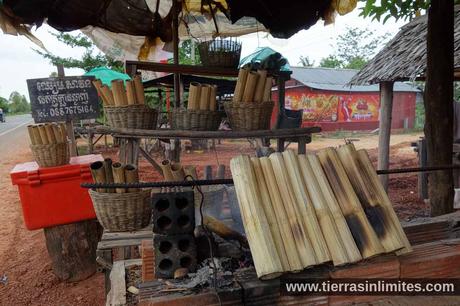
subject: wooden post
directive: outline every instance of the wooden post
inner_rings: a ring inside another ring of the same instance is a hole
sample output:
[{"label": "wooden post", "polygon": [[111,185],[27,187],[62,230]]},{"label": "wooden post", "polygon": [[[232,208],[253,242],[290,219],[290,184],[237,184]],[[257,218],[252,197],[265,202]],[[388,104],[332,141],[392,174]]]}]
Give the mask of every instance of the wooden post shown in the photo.
[{"label": "wooden post", "polygon": [[[418,194],[420,199],[423,200],[428,199],[428,173],[426,172],[419,172],[418,175]],[[420,167],[427,167],[427,157],[426,140],[423,138],[418,141],[419,168]]]},{"label": "wooden post", "polygon": [[[172,8],[173,12],[173,20],[172,24],[173,30],[173,62],[176,66],[179,64],[179,38],[178,29],[179,25],[178,16],[182,6],[181,0],[173,0]],[[174,72],[174,87],[175,107],[180,107],[181,96],[180,95],[180,74]],[[172,160],[176,162],[180,162],[180,153],[181,145],[179,139],[175,139],[172,141],[173,143]]]},{"label": "wooden post", "polygon": [[[77,153],[77,149],[75,136],[73,126],[73,120],[68,120],[67,119],[66,124],[67,135],[70,141],[69,147],[70,151],[70,155],[71,157],[79,155]],[[62,64],[58,64],[57,67],[58,77],[64,77],[65,73],[64,68]]]},{"label": "wooden post", "polygon": [[[425,95],[424,100],[426,117],[424,129],[427,143],[428,166],[448,165],[452,163],[453,135],[453,87],[454,63],[453,59],[454,53],[454,7],[451,1],[445,0],[432,1],[428,13],[427,50],[427,61]],[[435,171],[429,174],[429,196],[432,216],[442,215],[453,211],[453,200],[454,196],[452,171]]]},{"label": "wooden post", "polygon": [[[378,162],[378,169],[383,170],[387,170],[389,167],[390,141],[391,131],[392,114],[393,96],[393,82],[386,81],[380,83],[380,98],[379,133]],[[388,175],[381,175],[380,179],[386,191],[388,190]]]}]

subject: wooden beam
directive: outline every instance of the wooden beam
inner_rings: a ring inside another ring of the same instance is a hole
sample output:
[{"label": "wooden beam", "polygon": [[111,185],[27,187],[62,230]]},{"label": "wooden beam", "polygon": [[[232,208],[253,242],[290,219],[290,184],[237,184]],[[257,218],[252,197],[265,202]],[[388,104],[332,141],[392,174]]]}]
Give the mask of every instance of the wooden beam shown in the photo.
[{"label": "wooden beam", "polygon": [[[380,82],[380,98],[379,131],[378,163],[378,170],[388,170],[389,168],[390,139],[391,133],[392,114],[393,98],[393,82]],[[385,190],[388,191],[388,175],[381,175],[380,179]]]}]

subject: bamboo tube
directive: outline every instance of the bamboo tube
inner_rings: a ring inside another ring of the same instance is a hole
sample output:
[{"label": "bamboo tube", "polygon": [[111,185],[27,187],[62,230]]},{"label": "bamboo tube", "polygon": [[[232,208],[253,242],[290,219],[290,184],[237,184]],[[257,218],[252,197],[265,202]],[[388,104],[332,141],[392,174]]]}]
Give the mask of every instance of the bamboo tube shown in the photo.
[{"label": "bamboo tube", "polygon": [[269,159],[266,156],[259,159],[261,165],[271,202],[279,228],[290,269],[290,271],[297,272],[303,270],[303,265],[299,255],[298,248],[293,234],[296,230],[297,222],[297,218],[288,218],[287,211],[284,207],[283,201],[275,179],[275,177],[272,166]]},{"label": "bamboo tube", "polygon": [[185,166],[184,171],[186,176],[190,176],[195,180],[197,180],[198,176],[197,175],[196,167],[191,165],[187,166]]},{"label": "bamboo tube", "polygon": [[254,100],[254,96],[259,76],[256,72],[250,71],[247,77],[246,83],[244,87],[242,102],[253,102]]},{"label": "bamboo tube", "polygon": [[47,124],[44,125],[45,130],[48,140],[50,144],[54,144],[58,142],[57,141],[53,130],[52,125],[47,123]]},{"label": "bamboo tube", "polygon": [[273,79],[272,77],[267,77],[265,81],[264,91],[263,100],[265,102],[270,101],[272,100],[271,96],[271,92]]},{"label": "bamboo tube", "polygon": [[202,110],[209,110],[210,97],[211,91],[211,86],[208,84],[203,84],[201,87],[201,89],[199,101],[199,109]]},{"label": "bamboo tube", "polygon": [[[112,164],[112,170],[114,181],[114,183],[126,183],[125,174],[124,168],[121,163],[117,162]],[[124,188],[116,188],[116,193],[126,193],[126,189]]]},{"label": "bamboo tube", "polygon": [[215,111],[217,108],[217,103],[216,99],[217,91],[217,86],[215,85],[211,85],[210,99],[209,102],[209,110],[211,111]]},{"label": "bamboo tube", "polygon": [[264,176],[260,161],[257,157],[252,157],[251,161],[260,195],[260,197],[263,208],[273,239],[273,240],[283,268],[283,271],[292,271],[288,260],[287,251],[284,246],[283,241],[275,212],[274,211]]},{"label": "bamboo tube", "polygon": [[359,250],[354,240],[351,232],[347,224],[343,214],[333,192],[317,156],[313,154],[309,154],[305,158],[308,160],[321,191],[326,203],[328,206],[335,223],[338,229],[341,240],[346,247],[347,256],[350,263],[360,261],[362,258]]},{"label": "bamboo tube", "polygon": [[188,109],[191,110],[195,110],[199,108],[199,104],[201,92],[201,84],[197,82],[191,82],[189,88],[188,105]]},{"label": "bamboo tube", "polygon": [[265,215],[261,201],[259,197],[260,193],[256,181],[255,174],[248,156],[239,156],[234,158],[230,161],[230,165],[235,185],[235,188],[246,234],[248,240],[256,271],[258,277],[262,279],[271,279],[279,276],[283,273],[283,268],[272,237],[266,216]]},{"label": "bamboo tube", "polygon": [[369,185],[367,181],[361,173],[363,172],[360,168],[358,158],[353,143],[337,148],[337,153],[340,159],[350,181],[354,189],[373,228],[386,252],[392,252],[403,248],[404,246],[400,239],[398,234],[391,221],[385,213],[384,208],[379,201],[374,193],[369,189]]},{"label": "bamboo tube", "polygon": [[367,151],[363,150],[358,150],[357,152],[358,158],[360,162],[362,172],[366,176],[366,181],[371,190],[377,197],[379,201],[383,205],[385,209],[385,213],[388,217],[393,223],[393,225],[398,233],[399,237],[405,247],[395,253],[399,255],[411,252],[412,248],[394,210],[391,202],[381,183],[369,158]]},{"label": "bamboo tube", "polygon": [[102,97],[103,96],[104,96],[106,100],[107,104],[107,106],[114,106],[115,104],[113,94],[109,87],[105,85],[104,84],[101,88]]},{"label": "bamboo tube", "polygon": [[119,107],[124,106],[127,104],[127,99],[122,80],[114,80],[111,82],[112,86],[112,91],[114,99],[115,106]]},{"label": "bamboo tube", "polygon": [[303,268],[309,267],[318,264],[317,258],[309,237],[305,228],[299,208],[296,204],[296,200],[286,172],[284,162],[281,153],[273,153],[269,157],[273,170],[276,181],[288,218],[301,262]]},{"label": "bamboo tube", "polygon": [[42,140],[42,144],[46,145],[51,143],[49,139],[48,138],[45,127],[43,124],[39,124],[41,125],[38,125],[38,128],[41,140]]},{"label": "bamboo tube", "polygon": [[384,252],[384,250],[375,232],[367,219],[356,195],[336,152],[331,147],[320,151],[318,156],[328,179],[354,238],[363,258],[369,258]]},{"label": "bamboo tube", "polygon": [[171,169],[171,165],[169,160],[163,160],[160,166],[162,168],[163,176],[165,181],[174,181],[174,178]]},{"label": "bamboo tube", "polygon": [[314,173],[305,155],[297,155],[303,179],[315,211],[332,260],[335,266],[342,265],[350,262],[346,249],[347,246],[343,244],[336,224],[333,220],[333,218],[319,185]]},{"label": "bamboo tube", "polygon": [[101,80],[97,79],[93,81],[92,82],[92,83],[94,86],[98,94],[98,95],[102,100],[104,106],[106,106],[110,105],[110,103],[107,99],[107,97],[103,94],[102,89],[102,85],[103,87]]},{"label": "bamboo tube", "polygon": [[302,220],[312,243],[313,248],[315,252],[318,263],[330,262],[331,258],[316,215],[315,209],[305,187],[302,176],[299,169],[300,167],[295,153],[291,150],[288,150],[282,153],[287,175],[291,184],[297,204],[303,220]]},{"label": "bamboo tube", "polygon": [[239,70],[239,72],[235,89],[233,98],[233,102],[237,103],[242,102],[242,101],[244,90],[246,83],[248,74],[250,70],[247,68],[243,68]]},{"label": "bamboo tube", "polygon": [[134,85],[135,89],[136,99],[137,104],[145,104],[145,97],[144,88],[141,77],[140,75],[136,75],[134,78]]},{"label": "bamboo tube", "polygon": [[225,223],[211,216],[203,215],[203,223],[208,229],[216,234],[221,237],[228,240],[234,240],[238,241],[241,245],[245,247],[249,247],[248,242],[245,236],[227,226]]},{"label": "bamboo tube", "polygon": [[185,177],[185,173],[183,168],[181,164],[175,162],[171,164],[171,170],[174,182],[175,181],[183,181]]},{"label": "bamboo tube", "polygon": [[66,124],[61,122],[61,123],[58,124],[60,128],[61,134],[62,134],[61,139],[63,139],[65,143],[67,140],[67,129]]},{"label": "bamboo tube", "polygon": [[128,105],[132,105],[137,104],[136,97],[137,99],[136,94],[133,82],[131,80],[127,80],[126,83],[126,87],[127,103]]},{"label": "bamboo tube", "polygon": [[30,139],[31,144],[34,145],[40,144],[41,140],[37,139],[37,137],[40,137],[39,133],[37,133],[38,131],[35,127],[37,126],[33,125],[28,125],[27,128]]},{"label": "bamboo tube", "polygon": [[[104,165],[106,180],[107,183],[114,183],[113,173],[112,168],[112,159],[108,158],[105,158],[104,161]],[[106,192],[110,193],[114,193],[117,191],[113,188],[107,188]]]},{"label": "bamboo tube", "polygon": [[258,70],[258,72],[259,78],[258,78],[254,96],[254,101],[257,102],[261,102],[263,101],[265,86],[265,84],[267,76],[267,71],[265,70]]},{"label": "bamboo tube", "polygon": [[63,136],[61,132],[60,128],[58,124],[52,124],[51,127],[55,138],[57,143],[61,143],[65,142],[65,139],[63,139]]},{"label": "bamboo tube", "polygon": [[[139,178],[138,169],[135,165],[129,164],[128,164],[124,166],[124,171],[125,179],[126,183],[137,183],[139,182]],[[137,188],[128,188],[127,191],[128,193],[137,192],[140,190]]]},{"label": "bamboo tube", "polygon": [[[98,161],[90,164],[90,168],[93,179],[95,183],[106,183],[106,178],[104,165],[102,161]],[[95,190],[98,192],[105,193],[107,189],[103,188],[99,188]]]}]

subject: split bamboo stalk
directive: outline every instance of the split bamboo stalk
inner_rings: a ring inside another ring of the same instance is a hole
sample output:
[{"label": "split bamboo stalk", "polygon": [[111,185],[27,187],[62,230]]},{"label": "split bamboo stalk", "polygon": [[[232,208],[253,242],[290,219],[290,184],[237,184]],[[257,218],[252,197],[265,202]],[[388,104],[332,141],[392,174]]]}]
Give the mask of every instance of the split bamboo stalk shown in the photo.
[{"label": "split bamboo stalk", "polygon": [[53,130],[52,125],[47,123],[44,126],[48,140],[50,144],[54,144],[58,142],[57,141]]},{"label": "split bamboo stalk", "polygon": [[109,107],[110,106],[114,106],[115,104],[113,94],[109,87],[105,85],[104,84],[101,88],[101,91],[103,98],[104,96]]},{"label": "split bamboo stalk", "polygon": [[93,81],[92,82],[99,96],[102,100],[104,106],[108,105],[108,102],[106,98],[103,94],[101,89],[102,85],[102,84],[101,80],[97,79]]},{"label": "split bamboo stalk", "polygon": [[374,230],[379,238],[382,245],[387,253],[402,249],[404,246],[392,222],[385,213],[383,205],[378,200],[375,193],[372,192],[369,188],[369,184],[362,174],[363,171],[360,169],[359,162],[356,151],[353,144],[350,144],[339,147],[337,150],[338,155],[353,187]]},{"label": "split bamboo stalk", "polygon": [[136,75],[134,78],[134,85],[135,89],[136,99],[137,104],[145,104],[145,96],[143,82],[142,84],[142,79],[140,75]]},{"label": "split bamboo stalk", "polygon": [[[108,158],[105,158],[104,161],[104,165],[106,180],[107,183],[114,183],[113,173],[112,168],[112,159]],[[113,188],[107,188],[107,190],[106,192],[110,193],[114,193],[117,191]]]},{"label": "split bamboo stalk", "polygon": [[199,109],[202,110],[209,110],[210,97],[211,91],[211,86],[208,84],[203,84],[201,87],[201,89],[199,101]]},{"label": "split bamboo stalk", "polygon": [[381,183],[369,158],[367,151],[363,150],[358,150],[357,152],[361,167],[361,169],[366,176],[366,180],[371,190],[378,198],[380,203],[382,203],[385,208],[385,213],[392,221],[394,226],[398,233],[399,237],[405,247],[395,253],[399,255],[411,252],[412,248],[394,210],[391,202]]},{"label": "split bamboo stalk", "polygon": [[259,76],[256,72],[252,71],[248,74],[244,90],[242,100],[244,102],[253,102],[254,100],[254,96]]},{"label": "split bamboo stalk", "polygon": [[54,123],[51,125],[53,133],[57,143],[61,143],[65,142],[65,139],[63,139],[62,134],[60,130],[60,128],[58,124]]},{"label": "split bamboo stalk", "polygon": [[259,197],[260,193],[256,181],[255,174],[248,156],[239,156],[234,158],[230,161],[230,165],[235,185],[236,192],[245,230],[250,247],[256,270],[257,276],[262,279],[271,279],[279,276],[283,273],[283,268],[272,237],[266,216],[265,215],[261,201]]},{"label": "split bamboo stalk", "polygon": [[41,144],[41,139],[38,137],[40,137],[39,133],[37,129],[37,126],[33,125],[28,125],[27,127],[31,143],[33,145]]},{"label": "split bamboo stalk", "polygon": [[190,166],[185,166],[184,171],[186,176],[190,176],[195,180],[197,180],[198,176],[197,175],[196,167],[192,165],[188,165]]},{"label": "split bamboo stalk", "polygon": [[280,227],[278,225],[277,217],[273,208],[273,204],[271,201],[266,182],[261,165],[260,160],[256,157],[252,157],[251,161],[260,195],[262,205],[275,245],[278,254],[284,271],[291,271],[291,269],[287,255],[287,251],[291,251],[285,249],[280,231]]},{"label": "split bamboo stalk", "polygon": [[286,211],[298,252],[303,268],[309,267],[318,264],[315,252],[309,238],[306,230],[298,207],[295,202],[295,196],[286,173],[283,159],[281,153],[272,153],[269,158],[273,170],[274,176],[283,202],[284,208]]},{"label": "split bamboo stalk", "polygon": [[185,173],[183,168],[181,164],[176,162],[175,162],[171,164],[171,170],[174,182],[175,181],[183,181],[185,177]]},{"label": "split bamboo stalk", "polygon": [[[124,166],[124,171],[125,179],[126,183],[137,183],[139,182],[139,178],[138,169],[135,165],[129,164],[128,164]],[[128,193],[137,192],[140,190],[137,188],[128,188],[127,191]]]},{"label": "split bamboo stalk", "polygon": [[211,91],[210,95],[209,110],[211,111],[215,111],[217,108],[217,103],[216,99],[217,91],[217,86],[215,85],[211,85]]},{"label": "split bamboo stalk", "polygon": [[271,96],[271,92],[273,79],[272,77],[267,77],[265,83],[264,90],[263,101],[265,102],[270,101],[272,100]]},{"label": "split bamboo stalk", "polygon": [[199,108],[199,104],[201,92],[201,84],[196,82],[191,82],[189,88],[188,105],[188,109],[191,110],[195,110]]},{"label": "split bamboo stalk", "polygon": [[311,200],[307,192],[304,184],[296,154],[292,150],[288,150],[282,153],[284,162],[289,180],[291,184],[297,204],[303,220],[302,220],[312,243],[318,263],[322,263],[330,261],[331,257],[317,218],[316,213]]},{"label": "split bamboo stalk", "polygon": [[[91,163],[90,168],[93,179],[95,183],[106,183],[106,178],[104,165],[102,161],[99,161]],[[98,192],[105,193],[107,189],[103,188],[99,188],[95,190]]]},{"label": "split bamboo stalk", "polygon": [[259,159],[261,165],[271,202],[278,224],[284,247],[286,251],[287,259],[290,267],[290,271],[295,272],[301,271],[303,269],[303,265],[298,253],[295,239],[293,233],[296,230],[297,222],[296,218],[289,218],[281,197],[281,194],[278,188],[272,166],[269,159],[266,156]]},{"label": "split bamboo stalk", "polygon": [[[117,162],[112,164],[112,170],[114,181],[114,183],[126,183],[125,174],[124,168],[123,167],[121,163]],[[126,189],[124,188],[116,188],[116,193],[126,193]]]},{"label": "split bamboo stalk", "polygon": [[59,125],[62,136],[61,136],[65,143],[66,141],[67,143],[67,128],[65,123],[62,122],[57,125]]},{"label": "split bamboo stalk", "polygon": [[367,258],[375,256],[384,252],[384,250],[375,232],[371,226],[365,214],[342,165],[335,150],[331,148],[326,148],[317,153],[323,167],[329,182],[332,188],[340,206],[357,245],[363,258]]},{"label": "split bamboo stalk", "polygon": [[38,125],[38,128],[41,140],[42,140],[42,144],[46,145],[49,144],[50,144],[50,140],[48,138],[45,127],[43,124],[39,124],[41,125]]},{"label": "split bamboo stalk", "polygon": [[134,81],[128,80],[126,82],[126,88],[127,104],[129,105],[133,105],[137,104],[135,88],[133,82]]},{"label": "split bamboo stalk", "polygon": [[161,164],[160,163],[161,170],[162,168],[163,176],[165,181],[174,181],[174,180],[171,169],[171,164],[169,160],[163,160]]},{"label": "split bamboo stalk", "polygon": [[124,106],[128,103],[125,103],[126,99],[126,94],[124,88],[123,81],[121,80],[114,80],[111,82],[112,86],[112,91],[114,99],[115,106],[119,107]]},{"label": "split bamboo stalk", "polygon": [[237,103],[242,102],[243,95],[247,79],[248,74],[250,70],[247,68],[243,68],[239,70],[239,72],[235,89],[233,98],[233,102]]},{"label": "split bamboo stalk", "polygon": [[304,184],[306,187],[312,203],[315,209],[318,220],[324,237],[332,260],[335,266],[342,265],[350,262],[346,249],[347,246],[342,242],[339,231],[336,224],[333,220],[332,214],[324,198],[318,182],[312,169],[305,155],[298,155],[298,159],[302,175],[304,180]]},{"label": "split bamboo stalk", "polygon": [[350,263],[356,262],[362,259],[360,252],[357,246],[339,205],[337,201],[317,156],[313,154],[308,154],[305,158],[308,160],[321,191],[326,203],[327,204],[337,226],[341,240],[346,247],[347,255]]},{"label": "split bamboo stalk", "polygon": [[261,102],[263,101],[265,86],[265,84],[267,76],[267,71],[265,70],[258,70],[258,72],[259,78],[258,78],[254,96],[254,101],[257,102]]}]

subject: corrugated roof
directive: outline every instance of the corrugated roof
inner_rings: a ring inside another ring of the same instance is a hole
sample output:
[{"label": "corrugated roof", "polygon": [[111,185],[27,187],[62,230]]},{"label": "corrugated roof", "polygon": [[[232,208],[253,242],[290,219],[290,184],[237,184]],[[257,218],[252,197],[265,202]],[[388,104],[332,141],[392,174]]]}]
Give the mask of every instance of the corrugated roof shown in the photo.
[{"label": "corrugated roof", "polygon": [[[357,85],[349,86],[348,84],[351,80],[358,72],[360,70],[348,69],[325,68],[319,67],[291,67],[292,73],[291,78],[309,87],[317,89],[337,91],[358,92],[379,92],[379,84],[371,85]],[[401,82],[395,82],[394,89],[395,92],[421,92],[421,90],[412,85]]]}]

